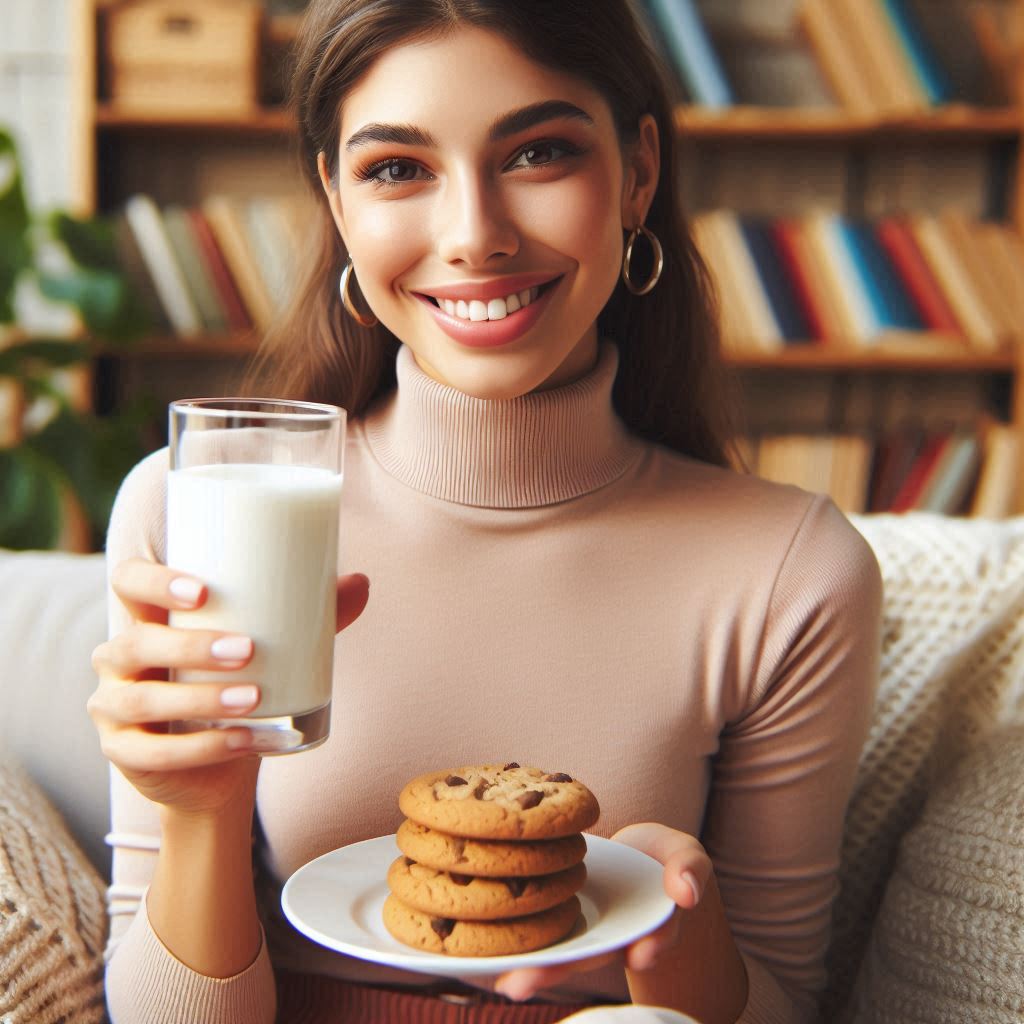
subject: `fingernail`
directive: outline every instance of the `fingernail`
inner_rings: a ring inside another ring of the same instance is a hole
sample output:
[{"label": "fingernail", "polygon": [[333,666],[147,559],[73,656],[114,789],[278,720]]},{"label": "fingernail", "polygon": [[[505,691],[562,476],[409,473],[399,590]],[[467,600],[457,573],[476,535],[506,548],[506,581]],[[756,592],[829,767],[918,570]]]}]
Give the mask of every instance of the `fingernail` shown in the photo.
[{"label": "fingernail", "polygon": [[193,605],[197,603],[201,594],[203,585],[196,580],[184,577],[177,577],[171,581],[168,588],[171,594],[179,601],[186,604]]},{"label": "fingernail", "polygon": [[518,1002],[526,998],[526,994],[521,991],[520,987],[508,982],[497,982],[494,987],[494,991],[498,994],[510,1000]]},{"label": "fingernail", "polygon": [[252,641],[247,637],[237,636],[221,637],[211,644],[211,654],[219,660],[228,661],[244,661],[252,654]]},{"label": "fingernail", "polygon": [[253,739],[252,733],[248,730],[239,730],[228,732],[225,737],[225,744],[228,749],[235,750],[249,749],[252,745]]},{"label": "fingernail", "polygon": [[257,686],[246,685],[227,688],[220,693],[220,700],[223,706],[229,708],[242,708],[249,707],[255,704],[259,696]]},{"label": "fingernail", "polygon": [[681,876],[684,882],[689,885],[694,897],[694,907],[700,902],[702,895],[702,889],[696,877],[692,872],[687,870],[683,872]]}]

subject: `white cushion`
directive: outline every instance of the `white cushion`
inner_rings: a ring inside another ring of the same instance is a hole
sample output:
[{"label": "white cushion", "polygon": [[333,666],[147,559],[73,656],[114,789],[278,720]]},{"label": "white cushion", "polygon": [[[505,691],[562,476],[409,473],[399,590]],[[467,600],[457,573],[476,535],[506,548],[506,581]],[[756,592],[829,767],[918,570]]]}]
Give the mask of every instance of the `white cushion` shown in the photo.
[{"label": "white cushion", "polygon": [[90,860],[106,877],[110,857],[102,839],[109,828],[109,775],[95,729],[84,707],[97,682],[91,667],[91,651],[106,638],[105,572],[103,555],[84,556],[53,552],[0,552],[0,748],[0,752],[14,755],[50,798],[77,837]]}]

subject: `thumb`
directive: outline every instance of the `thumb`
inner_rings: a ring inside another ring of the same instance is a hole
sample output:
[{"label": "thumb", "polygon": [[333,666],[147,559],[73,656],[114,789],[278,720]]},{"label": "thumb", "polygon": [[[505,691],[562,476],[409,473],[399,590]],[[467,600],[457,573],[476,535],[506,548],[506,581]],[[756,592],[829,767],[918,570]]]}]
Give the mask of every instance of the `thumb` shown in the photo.
[{"label": "thumb", "polygon": [[360,573],[338,576],[337,585],[336,616],[336,632],[340,632],[353,623],[363,611],[368,601],[369,593],[369,581],[368,577]]}]

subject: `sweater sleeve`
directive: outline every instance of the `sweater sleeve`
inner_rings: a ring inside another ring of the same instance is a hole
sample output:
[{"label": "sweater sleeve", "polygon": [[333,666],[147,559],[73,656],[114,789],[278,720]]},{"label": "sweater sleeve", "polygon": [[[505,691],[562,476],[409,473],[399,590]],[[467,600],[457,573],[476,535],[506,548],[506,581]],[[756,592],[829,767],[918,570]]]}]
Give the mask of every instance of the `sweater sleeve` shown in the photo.
[{"label": "sweater sleeve", "polygon": [[765,619],[762,643],[752,689],[742,713],[724,729],[716,758],[702,837],[714,867],[730,925],[748,970],[749,996],[741,1024],[802,1024],[816,1019],[817,997],[825,985],[824,961],[837,882],[844,815],[870,721],[878,677],[882,587],[879,569],[870,547],[827,498],[812,499],[778,570]]},{"label": "sweater sleeve", "polygon": [[[106,998],[112,1024],[173,1024],[186,1020],[195,1024],[234,1024],[239,1021],[271,1024],[276,1013],[274,980],[265,940],[253,964],[236,976],[222,980],[201,975],[181,962],[164,946],[150,924],[146,907],[146,893],[155,869],[160,843],[159,808],[140,793],[111,765],[111,831],[107,839],[113,851],[112,882],[108,894],[110,932],[106,955]],[[130,625],[130,616],[109,585],[110,572],[122,561],[135,557],[164,562],[164,537],[167,454],[165,449],[150,456],[133,469],[120,488],[112,513],[106,547],[108,580],[108,633],[112,638]]]}]

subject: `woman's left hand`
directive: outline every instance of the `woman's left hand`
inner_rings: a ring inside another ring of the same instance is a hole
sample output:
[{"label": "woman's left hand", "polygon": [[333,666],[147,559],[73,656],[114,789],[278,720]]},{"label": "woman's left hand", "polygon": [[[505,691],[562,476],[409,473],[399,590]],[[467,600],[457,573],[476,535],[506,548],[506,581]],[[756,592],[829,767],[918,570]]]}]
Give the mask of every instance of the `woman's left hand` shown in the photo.
[{"label": "woman's left hand", "polygon": [[678,945],[687,914],[695,910],[713,877],[712,864],[702,845],[691,835],[654,823],[628,825],[611,838],[648,854],[663,865],[663,882],[666,893],[676,903],[677,911],[660,927],[624,949],[598,957],[547,967],[518,969],[502,975],[495,981],[495,991],[517,1001],[529,999],[539,991],[555,986],[572,974],[587,972],[611,963],[620,963],[630,972],[646,972],[665,959]]}]

